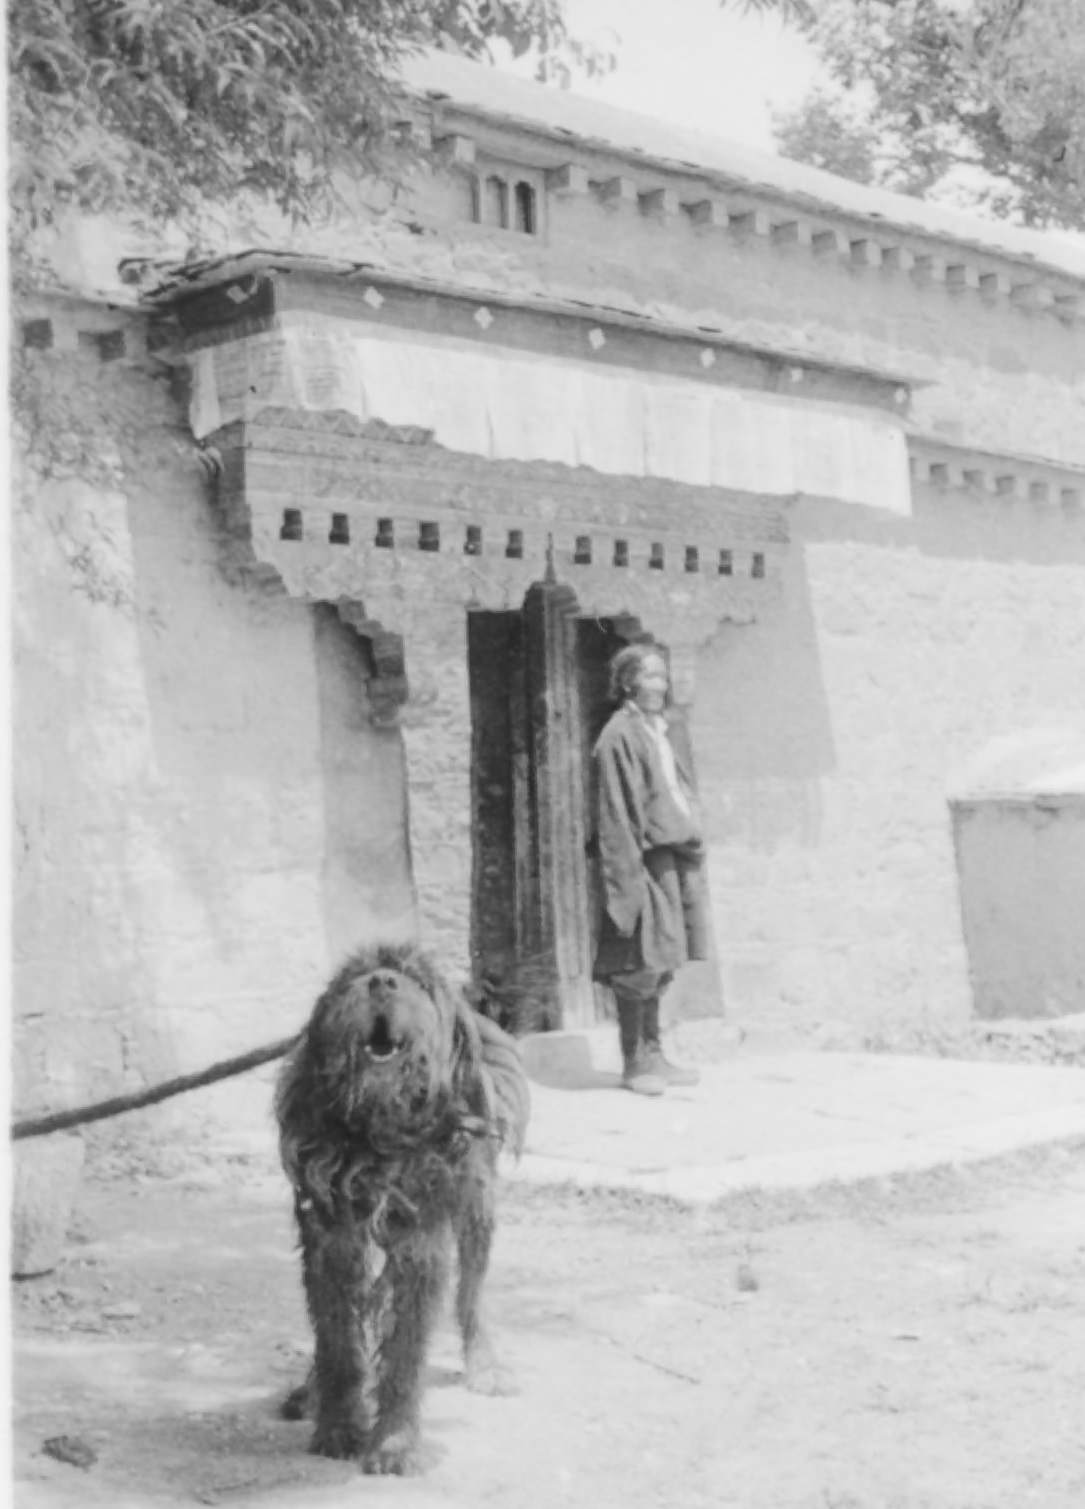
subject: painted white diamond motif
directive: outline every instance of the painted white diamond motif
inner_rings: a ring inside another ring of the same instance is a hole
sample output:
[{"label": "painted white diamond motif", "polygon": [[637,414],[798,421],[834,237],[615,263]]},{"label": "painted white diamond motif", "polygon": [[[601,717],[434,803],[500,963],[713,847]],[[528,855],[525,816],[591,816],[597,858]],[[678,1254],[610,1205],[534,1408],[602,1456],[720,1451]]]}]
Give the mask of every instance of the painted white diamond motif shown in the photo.
[{"label": "painted white diamond motif", "polygon": [[493,322],[494,317],[486,306],[481,306],[476,312],[474,316],[475,322],[484,330],[488,329]]},{"label": "painted white diamond motif", "polygon": [[385,301],[380,292],[373,286],[368,286],[363,296],[363,301],[367,303],[372,309],[376,310],[380,308]]},{"label": "painted white diamond motif", "polygon": [[714,351],[709,348],[703,348],[700,354],[700,363],[704,369],[708,369],[714,366],[716,361],[716,356]]},{"label": "painted white diamond motif", "polygon": [[593,349],[597,351],[603,347],[607,341],[603,331],[597,327],[591,330],[588,337],[589,342]]}]

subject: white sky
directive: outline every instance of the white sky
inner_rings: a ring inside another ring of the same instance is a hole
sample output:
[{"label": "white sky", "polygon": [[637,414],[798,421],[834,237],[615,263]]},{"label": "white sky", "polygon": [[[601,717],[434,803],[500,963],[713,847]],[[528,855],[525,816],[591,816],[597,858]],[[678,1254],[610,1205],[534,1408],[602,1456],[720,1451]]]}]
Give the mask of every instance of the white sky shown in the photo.
[{"label": "white sky", "polygon": [[819,70],[813,53],[797,33],[774,18],[744,14],[734,3],[724,11],[717,0],[564,0],[570,31],[582,38],[610,45],[618,38],[616,71],[600,81],[577,76],[571,87],[578,93],[761,149],[773,150],[769,108],[796,103],[806,92]]}]

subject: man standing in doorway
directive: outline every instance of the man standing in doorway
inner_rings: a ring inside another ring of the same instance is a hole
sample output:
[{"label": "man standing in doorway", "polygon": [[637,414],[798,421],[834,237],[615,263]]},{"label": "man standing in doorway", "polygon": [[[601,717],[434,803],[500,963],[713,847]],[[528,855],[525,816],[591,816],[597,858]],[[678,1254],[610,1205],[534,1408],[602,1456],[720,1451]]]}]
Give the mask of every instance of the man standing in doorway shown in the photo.
[{"label": "man standing in doorway", "polygon": [[667,709],[669,686],[668,665],[659,647],[651,643],[626,646],[614,657],[610,669],[610,695],[618,706],[601,733],[594,750],[597,840],[603,899],[603,913],[594,970],[595,979],[610,985],[616,997],[623,1064],[622,1086],[641,1095],[661,1095],[668,1085],[693,1085],[699,1080],[696,1071],[670,1064],[662,1052],[660,1033],[660,995],[686,960],[708,958],[703,872],[704,853],[691,770],[684,750],[673,743]]}]

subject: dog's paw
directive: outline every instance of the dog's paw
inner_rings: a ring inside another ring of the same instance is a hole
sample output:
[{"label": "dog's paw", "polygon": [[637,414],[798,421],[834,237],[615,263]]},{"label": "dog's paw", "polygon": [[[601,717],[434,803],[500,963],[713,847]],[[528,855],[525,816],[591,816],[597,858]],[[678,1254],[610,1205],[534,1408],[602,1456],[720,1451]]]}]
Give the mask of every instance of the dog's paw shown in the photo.
[{"label": "dog's paw", "polygon": [[371,1450],[371,1437],[358,1427],[347,1422],[334,1422],[317,1425],[309,1447],[309,1453],[339,1460],[349,1460],[356,1459],[363,1462]]},{"label": "dog's paw", "polygon": [[470,1392],[493,1397],[505,1397],[514,1395],[519,1391],[515,1374],[492,1354],[487,1353],[468,1358],[464,1369],[464,1383]]},{"label": "dog's paw", "polygon": [[311,1395],[309,1385],[306,1383],[293,1388],[283,1401],[280,1407],[281,1418],[291,1421],[299,1421],[305,1419],[311,1413]]},{"label": "dog's paw", "polygon": [[423,1472],[433,1465],[436,1459],[436,1453],[422,1442],[415,1431],[406,1430],[390,1434],[378,1446],[367,1451],[359,1461],[364,1473],[371,1475],[413,1476]]}]

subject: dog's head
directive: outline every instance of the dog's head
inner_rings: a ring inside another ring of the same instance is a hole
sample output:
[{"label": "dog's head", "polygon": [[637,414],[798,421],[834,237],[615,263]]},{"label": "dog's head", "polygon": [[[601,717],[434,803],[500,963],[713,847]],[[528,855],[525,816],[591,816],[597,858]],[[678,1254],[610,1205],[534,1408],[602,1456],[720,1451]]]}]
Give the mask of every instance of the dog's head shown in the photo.
[{"label": "dog's head", "polygon": [[317,1001],[308,1024],[282,1070],[276,1104],[284,1163],[294,1179],[316,1151],[337,1144],[380,1152],[410,1152],[464,1124],[467,1117],[487,1117],[488,1103],[478,1025],[464,998],[453,991],[427,956],[408,946],[385,946],[357,953],[346,962]]},{"label": "dog's head", "polygon": [[326,1105],[349,1124],[381,1107],[416,1117],[449,1080],[457,1013],[448,991],[416,954],[383,950],[375,956],[366,953],[350,960],[318,1002],[307,1032],[309,1049],[321,1081]]}]

